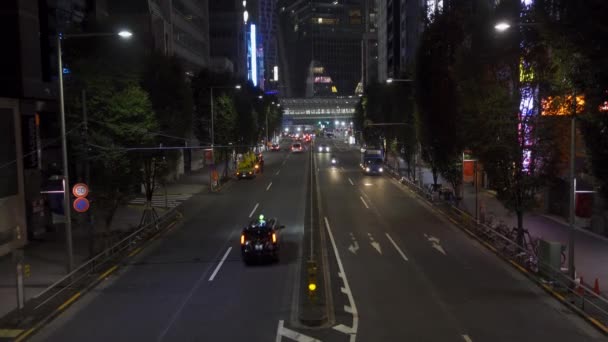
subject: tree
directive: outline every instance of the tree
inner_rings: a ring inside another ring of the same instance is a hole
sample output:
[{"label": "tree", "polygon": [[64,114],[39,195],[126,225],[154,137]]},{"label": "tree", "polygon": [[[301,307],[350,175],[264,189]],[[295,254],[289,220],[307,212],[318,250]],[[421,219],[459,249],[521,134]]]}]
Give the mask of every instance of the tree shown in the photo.
[{"label": "tree", "polygon": [[[536,195],[550,182],[557,154],[554,144],[556,140],[552,121],[539,115],[538,88],[546,81],[548,73],[547,52],[531,30],[523,30],[497,42],[495,37],[487,33],[487,28],[491,27],[490,18],[483,6],[477,8],[484,11],[470,22],[466,40],[468,44],[459,51],[455,70],[459,82],[458,93],[460,110],[463,116],[464,128],[467,138],[467,145],[479,159],[497,192],[497,197],[507,209],[515,212],[518,218],[517,241],[523,246],[523,214],[537,206]],[[498,8],[515,16],[522,11],[521,5],[506,2],[507,8]]]},{"label": "tree", "polygon": [[608,125],[608,114],[605,109],[605,104],[608,99],[608,64],[606,60],[608,45],[608,26],[604,19],[608,14],[608,6],[606,2],[594,0],[561,1],[537,0],[534,9],[543,40],[551,51],[553,76],[549,85],[554,94],[560,95],[576,93],[584,95],[585,101],[579,115],[580,128],[584,138],[590,162],[591,169],[599,186],[599,192],[608,199],[608,134],[606,134]]},{"label": "tree", "polygon": [[464,31],[462,15],[457,9],[461,7],[454,6],[454,8],[446,8],[435,16],[423,33],[417,58],[416,70],[417,130],[421,145],[421,156],[430,166],[433,176],[434,185],[437,185],[438,174],[441,173],[449,177],[456,191],[461,182],[457,178],[452,177],[454,167],[458,164],[464,145],[461,126],[462,120],[457,110],[459,99],[457,95],[456,79],[453,70],[458,50],[464,41]]},{"label": "tree", "polygon": [[129,152],[127,148],[146,146],[151,146],[154,137],[149,133],[159,130],[148,94],[140,85],[140,64],[142,56],[136,48],[106,41],[74,40],[65,53],[72,73],[66,78],[65,90],[66,106],[69,117],[68,123],[70,131],[83,123],[81,114],[83,106],[80,94],[83,89],[87,92],[88,131],[83,135],[73,134],[68,135],[71,161],[78,164],[89,163],[91,171],[90,189],[91,213],[95,225],[90,225],[90,246],[89,251],[92,255],[110,241],[107,237],[99,241],[98,236],[111,237],[110,227],[118,206],[129,196],[136,191],[143,180],[142,167],[146,155],[135,152]]}]

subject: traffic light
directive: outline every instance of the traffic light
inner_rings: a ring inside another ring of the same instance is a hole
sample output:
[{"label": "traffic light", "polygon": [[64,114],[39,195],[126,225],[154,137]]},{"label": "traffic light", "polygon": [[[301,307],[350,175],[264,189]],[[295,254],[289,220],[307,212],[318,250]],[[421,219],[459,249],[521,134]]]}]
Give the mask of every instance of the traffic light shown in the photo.
[{"label": "traffic light", "polygon": [[31,274],[31,269],[29,264],[24,264],[23,273],[26,278],[29,278]]},{"label": "traffic light", "polygon": [[310,259],[307,263],[307,285],[308,293],[309,297],[313,300],[316,299],[317,283],[317,266],[315,261]]}]

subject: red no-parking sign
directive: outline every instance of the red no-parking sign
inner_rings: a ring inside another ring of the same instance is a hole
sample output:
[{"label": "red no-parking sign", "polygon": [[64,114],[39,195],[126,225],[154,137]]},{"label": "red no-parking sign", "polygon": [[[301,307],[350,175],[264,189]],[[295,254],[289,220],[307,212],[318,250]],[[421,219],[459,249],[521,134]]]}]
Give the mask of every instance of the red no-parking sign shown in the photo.
[{"label": "red no-parking sign", "polygon": [[74,200],[73,205],[74,210],[81,213],[85,212],[89,209],[90,205],[89,201],[85,198],[83,197],[79,197]]}]

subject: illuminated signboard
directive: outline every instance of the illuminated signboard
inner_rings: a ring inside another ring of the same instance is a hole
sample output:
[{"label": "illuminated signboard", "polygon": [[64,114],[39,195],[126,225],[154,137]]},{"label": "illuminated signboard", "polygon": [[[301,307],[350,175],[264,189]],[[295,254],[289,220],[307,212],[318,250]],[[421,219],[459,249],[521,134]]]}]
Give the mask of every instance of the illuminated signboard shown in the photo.
[{"label": "illuminated signboard", "polygon": [[315,76],[314,79],[314,83],[330,83],[332,82],[331,77],[325,76]]},{"label": "illuminated signboard", "polygon": [[251,74],[250,78],[254,86],[258,86],[257,63],[257,54],[256,41],[257,43],[256,36],[256,26],[252,23],[250,26],[250,66],[251,70],[250,74]]}]

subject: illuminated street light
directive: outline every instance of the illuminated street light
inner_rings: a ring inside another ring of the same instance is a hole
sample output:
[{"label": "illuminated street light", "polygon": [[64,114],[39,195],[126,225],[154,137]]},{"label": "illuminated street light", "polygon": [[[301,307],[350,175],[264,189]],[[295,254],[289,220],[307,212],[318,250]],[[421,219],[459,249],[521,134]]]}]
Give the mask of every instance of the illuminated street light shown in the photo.
[{"label": "illuminated street light", "polygon": [[298,127],[297,130],[299,133],[301,131],[301,127]]},{"label": "illuminated street light", "polygon": [[495,30],[499,32],[503,32],[509,29],[511,26],[509,23],[505,22],[499,22],[494,26]]},{"label": "illuminated street light", "polygon": [[122,38],[123,38],[127,39],[132,37],[133,35],[133,33],[127,30],[123,30],[118,33],[118,35]]},{"label": "illuminated street light", "polygon": [[235,87],[235,89],[241,89],[241,85],[239,84],[238,83]]},{"label": "illuminated street light", "polygon": [[337,121],[334,122],[336,126],[339,125],[339,121],[335,120]]}]

